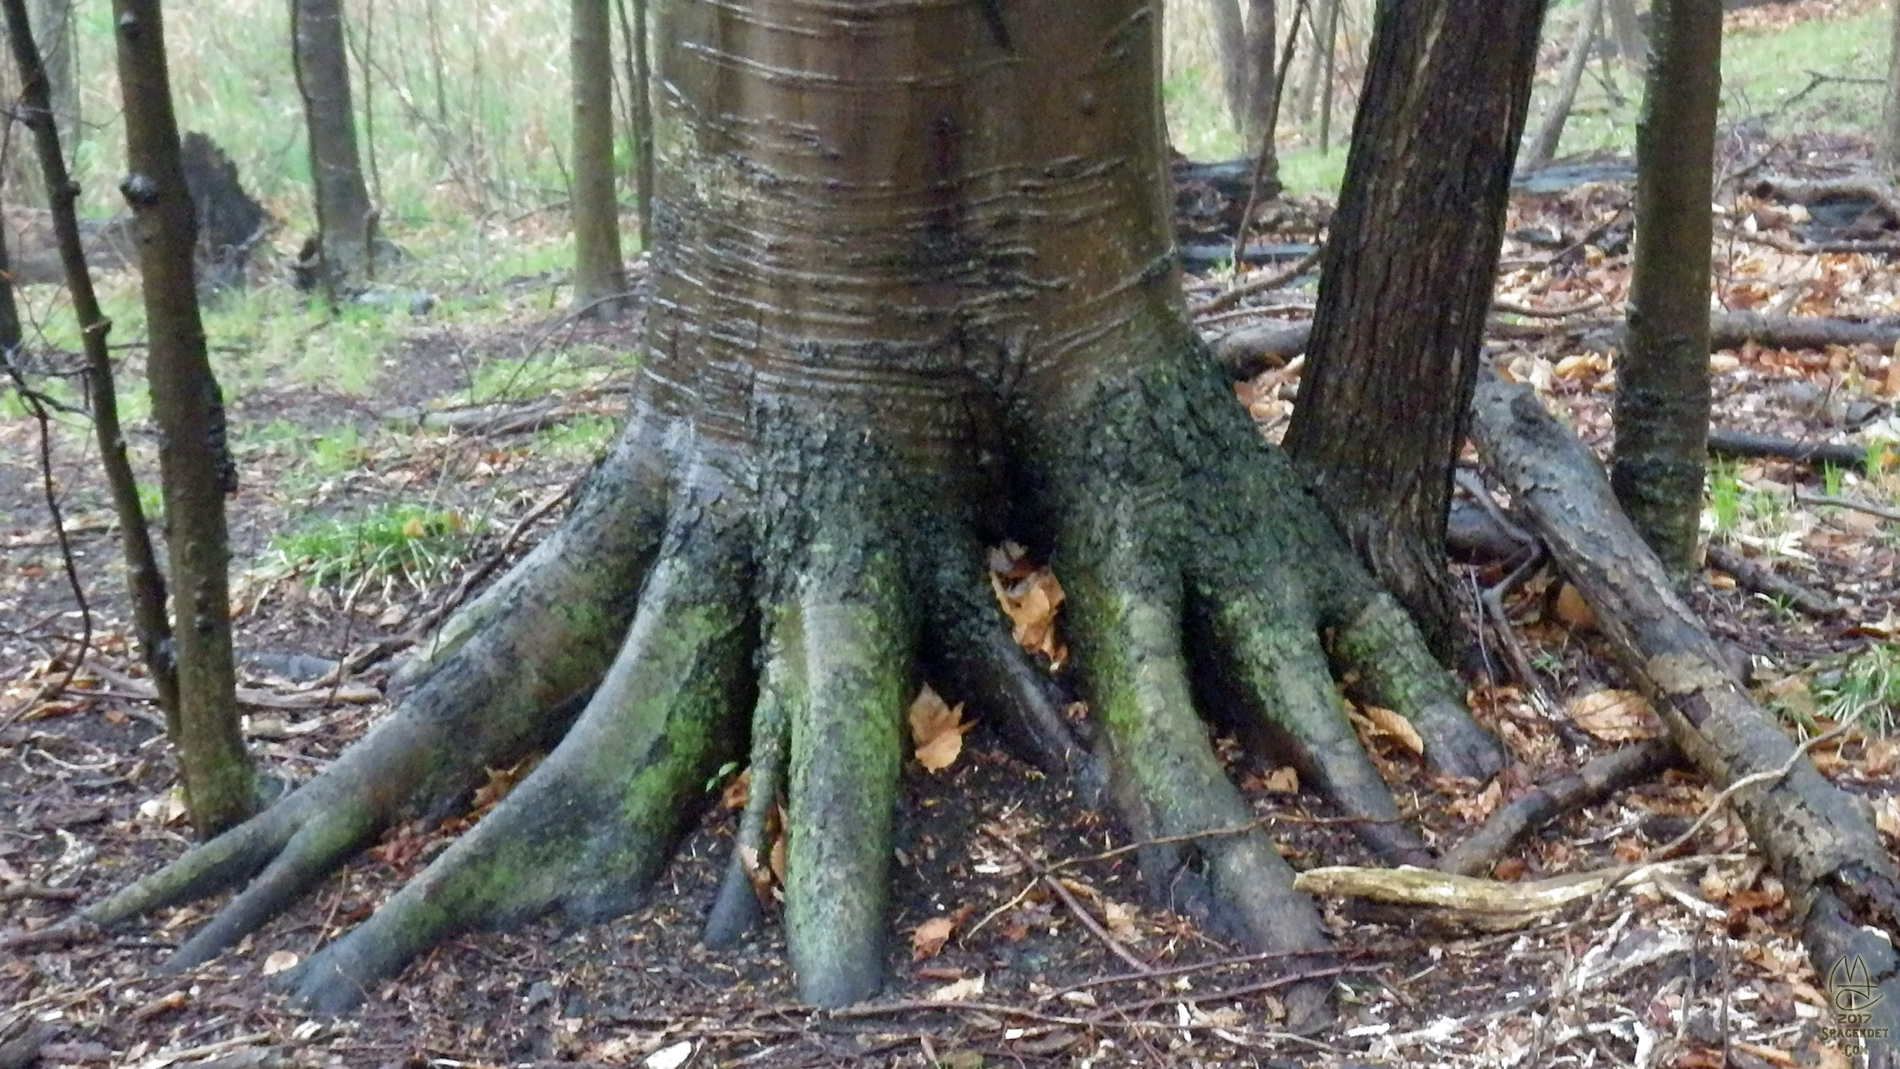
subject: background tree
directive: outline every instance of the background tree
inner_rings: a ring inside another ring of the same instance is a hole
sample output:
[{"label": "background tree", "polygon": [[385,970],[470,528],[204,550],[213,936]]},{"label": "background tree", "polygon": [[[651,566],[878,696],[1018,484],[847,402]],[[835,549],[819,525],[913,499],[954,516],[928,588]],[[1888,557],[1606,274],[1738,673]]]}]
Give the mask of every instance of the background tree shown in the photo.
[{"label": "background tree", "polygon": [[373,273],[379,240],[376,215],[365,182],[359,154],[340,0],[291,0],[292,56],[298,89],[303,102],[318,229],[314,250],[319,281],[328,291],[359,284]]},{"label": "background tree", "polygon": [[50,78],[42,62],[24,0],[0,0],[12,54],[22,88],[20,119],[33,135],[45,188],[51,191],[50,216],[86,359],[86,389],[103,467],[120,527],[135,634],[142,659],[166,717],[168,733],[175,746],[184,746],[165,580],[157,560],[120,423],[115,377],[108,339],[111,324],[100,308],[83,248],[76,207],[79,188],[69,175],[57,125]]},{"label": "background tree", "polygon": [[223,496],[236,490],[236,471],[226,444],[221,392],[208,362],[194,278],[195,219],[180,163],[179,136],[172,105],[159,0],[114,0],[114,26],[126,129],[129,172],[120,186],[136,218],[149,341],[147,356],[153,418],[160,432],[159,459],[172,592],[173,643],[178,693],[174,730],[187,805],[195,825],[202,834],[213,834],[250,816],[259,802],[259,785],[242,738],[236,704],[228,589],[229,548]]},{"label": "background tree", "polygon": [[[1145,0],[1001,6],[908,1],[865,6],[846,26],[828,3],[664,0],[655,7],[658,186],[648,346],[624,431],[558,531],[445,630],[422,681],[375,732],[274,808],[91,910],[105,922],[257,877],[176,954],[175,966],[204,960],[260,924],[407,812],[444,812],[499,766],[558,738],[550,755],[500,804],[368,920],[290,977],[302,1005],[338,1010],[450,933],[557,910],[581,920],[624,911],[659,869],[717,769],[751,749],[749,814],[789,799],[783,922],[800,995],[820,1005],[860,1000],[880,987],[903,704],[914,664],[1024,738],[1046,769],[1104,776],[1156,888],[1245,944],[1305,960],[1328,946],[1319,915],[1224,773],[1195,708],[1216,709],[1331,796],[1359,835],[1388,859],[1428,861],[1344,717],[1328,654],[1370,700],[1410,715],[1437,769],[1485,777],[1501,758],[1398,605],[1369,581],[1277,450],[1260,438],[1184,315],[1164,174],[1155,7]],[[981,548],[1009,530],[1047,551],[1067,590],[1067,634],[1092,711],[1091,739],[1077,739],[996,611]],[[1292,1028],[1325,1019],[1332,983],[1320,978],[1284,991]],[[750,818],[739,832],[737,879],[768,852]]]},{"label": "background tree", "polygon": [[1284,443],[1312,475],[1319,497],[1361,557],[1411,611],[1438,654],[1449,659],[1459,644],[1459,614],[1445,563],[1444,534],[1454,461],[1462,443],[1500,247],[1510,176],[1525,120],[1544,6],[1541,0],[1382,0],[1376,10],[1369,64],[1338,208],[1332,220],[1300,399]]},{"label": "background tree", "polygon": [[1247,0],[1244,48],[1248,59],[1245,106],[1239,124],[1249,155],[1265,154],[1269,162],[1262,176],[1277,179],[1277,163],[1274,159],[1274,122],[1279,109],[1276,54],[1276,5],[1274,0]]},{"label": "background tree", "polygon": [[1617,499],[1671,574],[1684,575],[1696,566],[1710,412],[1709,335],[1712,223],[1710,207],[1716,114],[1719,102],[1722,0],[1658,0],[1653,10],[1653,54],[1637,136],[1636,229],[1624,353],[1618,363],[1614,413],[1615,445],[1611,475]]},{"label": "background tree", "polygon": [[618,8],[623,26],[629,87],[629,138],[634,154],[633,178],[642,247],[650,245],[652,237],[651,205],[654,181],[650,70],[647,17],[647,0],[618,0]]},{"label": "background tree", "polygon": [[1891,4],[1890,35],[1890,50],[1886,75],[1886,86],[1880,130],[1876,142],[1879,161],[1889,169],[1900,169],[1900,0],[1894,0]]},{"label": "background tree", "polygon": [[613,159],[612,24],[611,0],[572,0],[571,63],[573,86],[573,143],[570,194],[576,253],[574,300],[576,308],[611,316],[616,310],[616,296],[626,291],[619,236],[619,211]]}]

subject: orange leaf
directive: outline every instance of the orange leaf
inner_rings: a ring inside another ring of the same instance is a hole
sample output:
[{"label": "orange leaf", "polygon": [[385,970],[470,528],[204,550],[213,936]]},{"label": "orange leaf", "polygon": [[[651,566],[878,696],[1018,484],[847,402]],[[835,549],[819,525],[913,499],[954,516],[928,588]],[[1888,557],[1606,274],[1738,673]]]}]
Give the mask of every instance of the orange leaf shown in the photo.
[{"label": "orange leaf", "polygon": [[1631,690],[1604,689],[1574,699],[1566,704],[1566,711],[1577,726],[1597,738],[1607,741],[1629,741],[1654,738],[1660,733],[1661,725],[1646,699]]},{"label": "orange leaf", "polygon": [[962,721],[963,705],[950,706],[926,684],[910,705],[908,715],[917,760],[929,771],[936,772],[952,766],[960,754],[963,734],[972,726]]}]

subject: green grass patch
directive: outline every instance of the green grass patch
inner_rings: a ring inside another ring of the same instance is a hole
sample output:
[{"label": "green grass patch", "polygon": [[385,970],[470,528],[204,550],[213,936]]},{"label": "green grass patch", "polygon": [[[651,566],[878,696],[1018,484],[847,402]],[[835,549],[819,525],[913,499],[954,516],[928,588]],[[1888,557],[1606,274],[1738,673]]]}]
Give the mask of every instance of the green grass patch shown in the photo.
[{"label": "green grass patch", "polygon": [[356,518],[327,518],[310,521],[289,535],[272,537],[273,573],[297,576],[313,588],[330,589],[342,593],[378,582],[402,582],[419,592],[448,579],[463,558],[473,538],[472,526],[456,513],[403,505],[378,508]]}]

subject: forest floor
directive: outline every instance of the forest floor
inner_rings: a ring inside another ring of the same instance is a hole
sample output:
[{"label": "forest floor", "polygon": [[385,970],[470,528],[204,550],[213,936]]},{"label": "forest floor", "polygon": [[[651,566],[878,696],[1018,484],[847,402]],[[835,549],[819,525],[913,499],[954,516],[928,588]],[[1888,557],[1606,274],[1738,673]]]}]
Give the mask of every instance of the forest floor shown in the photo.
[{"label": "forest floor", "polygon": [[[1718,812],[1652,882],[1519,930],[1475,932],[1423,913],[1403,918],[1327,901],[1342,955],[1339,1026],[1318,1038],[1278,1033],[1272,983],[1285,964],[1245,954],[1143,896],[1121,831],[1008,753],[979,724],[956,759],[933,773],[911,762],[904,779],[888,990],[878,1003],[819,1013],[794,1004],[775,930],[734,951],[708,952],[696,940],[737,817],[712,785],[707,816],[644,908],[614,923],[567,932],[544,925],[457,938],[386,985],[346,1021],[310,1020],[287,1010],[263,981],[371,911],[469,822],[400,827],[280,919],[200,971],[165,977],[154,968],[219,902],[175,909],[92,942],[0,952],[0,1042],[38,1027],[40,1064],[139,1067],[610,1065],[686,1066],[1427,1065],[1846,1066],[1849,1053],[1825,1035],[1832,1011],[1794,931],[1783,890],[1731,816]],[[507,282],[504,316],[477,323],[412,312],[406,297],[370,311],[388,336],[357,388],[220,353],[244,487],[231,501],[238,638],[255,750],[275,776],[302,782],[381,716],[385,663],[343,682],[312,682],[352,648],[402,634],[491,557],[515,558],[554,522],[554,505],[610,430],[639,325],[577,323],[551,312],[558,276]],[[1718,462],[1706,514],[1710,539],[1839,604],[1818,618],[1712,568],[1691,595],[1713,632],[1749,655],[1761,696],[1802,733],[1860,720],[1812,755],[1834,781],[1869,800],[1891,845],[1899,834],[1900,536],[1895,452],[1900,359],[1876,346],[1797,351],[1751,345],[1715,354],[1718,426],[1865,448],[1869,463],[1829,471],[1781,459]],[[0,414],[0,733],[0,932],[31,933],[175,856],[190,842],[173,789],[173,765],[128,647],[115,536],[81,422],[57,415],[52,477],[92,611],[91,656],[63,690],[81,624],[43,498],[39,426],[15,405]],[[1473,680],[1473,710],[1510,748],[1513,766],[1483,789],[1436,784],[1370,713],[1364,731],[1397,795],[1437,844],[1450,844],[1524,789],[1661,728],[1600,652],[1587,611],[1545,570],[1507,593],[1533,676]],[[1630,187],[1612,180],[1514,197],[1495,344],[1507,373],[1531,384],[1593,444],[1606,440],[1614,355],[1601,334],[1626,298]],[[1865,165],[1862,142],[1732,144],[1718,240],[1718,295],[1729,309],[1830,316],[1900,315],[1900,279],[1890,268],[1900,221],[1865,205],[1854,221],[1761,190],[1760,176],[1820,180]],[[1672,772],[1568,816],[1518,848],[1493,874],[1514,882],[1597,869],[1645,856],[1712,806],[1715,790]],[[1236,779],[1297,868],[1371,861],[1289,775],[1222,744]],[[1203,320],[1210,335],[1261,318],[1299,319],[1312,307],[1311,279],[1251,297],[1245,313]],[[1297,366],[1271,370],[1236,392],[1270,436],[1285,424]],[[1311,242],[1323,204],[1276,205],[1264,242]],[[1872,228],[1865,251],[1816,251],[1845,225]],[[1474,596],[1510,569],[1496,561],[1460,567]],[[1474,638],[1498,666],[1499,635],[1474,627]],[[133,350],[121,370],[128,395],[142,368]],[[1192,302],[1231,284],[1195,279]]]}]

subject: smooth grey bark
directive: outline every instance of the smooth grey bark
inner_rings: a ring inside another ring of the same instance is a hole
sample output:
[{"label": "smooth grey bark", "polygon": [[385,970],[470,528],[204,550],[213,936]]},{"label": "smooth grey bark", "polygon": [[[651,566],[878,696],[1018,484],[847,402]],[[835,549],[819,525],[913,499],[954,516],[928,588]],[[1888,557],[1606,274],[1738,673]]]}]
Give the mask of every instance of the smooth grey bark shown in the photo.
[{"label": "smooth grey bark", "polygon": [[1262,169],[1262,178],[1277,181],[1277,161],[1274,143],[1274,127],[1279,108],[1279,73],[1276,61],[1277,12],[1275,0],[1247,0],[1244,44],[1247,60],[1246,106],[1239,124],[1248,155],[1265,155],[1269,164]]},{"label": "smooth grey bark", "polygon": [[1716,116],[1719,102],[1722,0],[1658,0],[1654,10],[1654,54],[1637,135],[1636,232],[1624,351],[1617,365],[1612,484],[1630,519],[1672,575],[1685,575],[1695,567],[1706,466],[1710,407],[1709,342],[1712,221],[1710,208]]},{"label": "smooth grey bark", "polygon": [[1221,65],[1223,100],[1234,128],[1239,131],[1245,128],[1249,106],[1250,60],[1240,0],[1205,0]]},{"label": "smooth grey bark", "polygon": [[180,161],[180,140],[172,105],[159,0],[114,0],[114,27],[127,136],[128,173],[121,185],[138,229],[144,303],[150,332],[147,361],[154,420],[160,431],[159,461],[165,506],[165,540],[169,558],[178,706],[170,721],[191,819],[201,835],[215,834],[249,817],[260,800],[258,781],[242,738],[236,701],[228,589],[229,548],[223,497],[236,490],[236,471],[227,446],[221,393],[208,361],[195,284],[196,224]]},{"label": "smooth grey bark", "polygon": [[619,236],[618,203],[613,163],[612,35],[611,0],[571,0],[570,65],[572,79],[573,139],[571,158],[570,201],[576,256],[573,300],[575,309],[606,317],[614,314],[625,283]]},{"label": "smooth grey bark", "polygon": [[1287,450],[1312,474],[1320,499],[1374,575],[1407,606],[1441,658],[1450,659],[1462,645],[1457,603],[1445,564],[1444,539],[1454,462],[1463,439],[1485,321],[1491,302],[1510,177],[1526,115],[1544,8],[1542,0],[1380,0],[1339,208],[1333,218],[1298,406],[1285,439]]},{"label": "smooth grey bark", "polygon": [[360,284],[373,275],[379,243],[378,222],[365,181],[359,153],[340,0],[290,0],[293,64],[304,111],[318,229],[317,244],[319,280],[329,292]]}]

